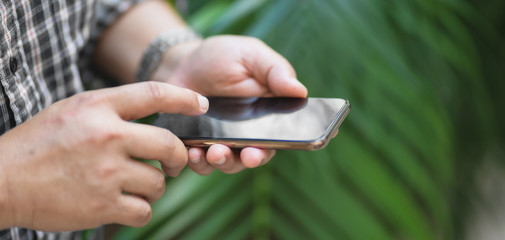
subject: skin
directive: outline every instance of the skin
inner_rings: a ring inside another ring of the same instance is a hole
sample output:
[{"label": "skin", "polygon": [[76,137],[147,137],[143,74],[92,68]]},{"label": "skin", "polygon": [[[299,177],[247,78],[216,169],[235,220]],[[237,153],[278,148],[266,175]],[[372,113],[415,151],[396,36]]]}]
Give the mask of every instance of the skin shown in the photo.
[{"label": "skin", "polygon": [[[274,96],[307,97],[307,90],[296,78],[296,73],[288,61],[261,41],[255,38],[238,36],[217,36],[201,40],[197,40],[171,47],[165,54],[158,70],[154,75],[152,80],[169,83],[196,91],[206,96]],[[163,1],[150,1],[139,5],[123,16],[104,35],[98,46],[98,52],[96,59],[99,66],[105,66],[105,71],[126,83],[134,82],[136,70],[144,50],[148,45],[150,41],[162,32],[188,27],[172,8]],[[245,148],[241,151],[235,152],[223,145],[213,145],[206,152],[202,149],[189,149],[189,167],[199,174],[204,175],[210,174],[216,168],[225,173],[235,173],[247,168],[257,167],[266,163],[275,155],[275,151],[252,148]],[[146,25],[138,19],[148,19],[152,20],[150,25]],[[130,30],[133,29],[143,29],[142,35]]]},{"label": "skin", "polygon": [[[152,214],[150,204],[161,197],[165,188],[164,173],[174,178],[187,165],[197,173],[205,175],[217,169],[226,173],[235,173],[247,168],[260,166],[266,163],[274,156],[275,152],[254,148],[246,148],[236,151],[222,145],[214,145],[206,151],[199,148],[186,149],[180,140],[168,131],[157,127],[138,124],[128,121],[158,112],[177,113],[196,115],[206,113],[209,103],[203,96],[283,96],[306,97],[308,91],[296,79],[295,71],[285,59],[260,41],[254,38],[233,36],[218,36],[177,45],[169,49],[165,54],[158,70],[150,82],[133,84],[135,73],[143,52],[151,40],[163,31],[187,27],[172,8],[162,1],[149,1],[133,7],[108,28],[99,41],[95,55],[95,61],[103,70],[127,85],[82,93],[55,103],[32,118],[0,137],[0,225],[0,229],[16,226],[48,231],[76,230],[90,228],[109,223],[117,223],[135,227],[139,227],[148,223]],[[153,159],[160,161],[163,172],[149,165],[133,160],[133,158]]]},{"label": "skin", "polygon": [[[206,96],[279,96],[306,97],[307,91],[304,86],[297,81],[295,71],[285,59],[258,39],[234,36],[215,36],[200,42],[196,42],[180,46],[181,50],[175,49],[167,58],[174,58],[174,54],[179,59],[177,63],[162,68],[155,75],[153,79],[157,81],[164,81],[164,76],[171,76],[168,82],[180,86],[194,90]],[[216,144],[210,147],[206,153],[201,149],[189,148],[189,167],[201,175],[209,174],[216,168],[225,173],[234,173],[239,172],[246,168],[254,168],[267,163],[275,154],[275,150],[265,150],[254,148],[245,148],[241,151],[235,152],[223,145]],[[166,60],[166,64],[174,61]],[[178,50],[182,52],[178,57]]]},{"label": "skin", "polygon": [[133,160],[134,157],[159,160],[163,171],[170,176],[176,176],[186,166],[188,157],[186,148],[180,140],[167,130],[128,121],[157,112],[169,112],[196,115],[205,113],[208,108],[208,100],[193,91],[162,83],[149,82],[83,93],[56,103],[39,113],[33,118],[0,137],[0,163],[1,175],[0,194],[3,198],[1,211],[0,228],[18,226],[49,231],[57,231],[90,228],[109,223],[118,223],[136,227],[145,225],[151,217],[151,209],[149,204],[160,198],[166,188],[164,175],[158,168]]}]

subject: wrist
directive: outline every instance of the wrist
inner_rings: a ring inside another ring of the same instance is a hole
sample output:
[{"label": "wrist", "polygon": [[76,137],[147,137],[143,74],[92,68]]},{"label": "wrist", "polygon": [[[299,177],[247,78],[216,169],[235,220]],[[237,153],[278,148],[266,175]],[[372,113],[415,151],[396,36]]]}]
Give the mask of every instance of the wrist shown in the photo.
[{"label": "wrist", "polygon": [[182,87],[187,87],[181,79],[180,77],[175,76],[177,70],[181,65],[181,64],[186,58],[200,47],[204,39],[196,39],[191,41],[179,44],[174,46],[169,49],[164,53],[159,66],[154,72],[152,76],[152,80],[156,81],[165,82],[176,85]]},{"label": "wrist", "polygon": [[[141,60],[137,70],[136,79],[137,82],[152,80],[154,73],[158,70],[163,59],[167,51],[172,50],[177,46],[197,40],[201,39],[201,37],[190,29],[186,28],[176,29],[161,33],[153,40],[151,42],[144,52]],[[166,55],[178,55],[182,51],[178,50],[176,53],[168,54]]]}]

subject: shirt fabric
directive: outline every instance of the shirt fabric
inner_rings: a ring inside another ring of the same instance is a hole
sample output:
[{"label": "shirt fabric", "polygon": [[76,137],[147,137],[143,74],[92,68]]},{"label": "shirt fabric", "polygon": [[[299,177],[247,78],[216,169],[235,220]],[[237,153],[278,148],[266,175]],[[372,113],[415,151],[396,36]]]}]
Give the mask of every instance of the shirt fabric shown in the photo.
[{"label": "shirt fabric", "polygon": [[[81,73],[89,70],[93,49],[98,38],[103,30],[134,4],[142,0],[0,0],[0,135],[29,119],[42,110],[57,101],[83,91],[83,84],[81,80]],[[0,230],[0,240],[15,239],[81,239],[82,232],[49,233],[18,228]]]}]

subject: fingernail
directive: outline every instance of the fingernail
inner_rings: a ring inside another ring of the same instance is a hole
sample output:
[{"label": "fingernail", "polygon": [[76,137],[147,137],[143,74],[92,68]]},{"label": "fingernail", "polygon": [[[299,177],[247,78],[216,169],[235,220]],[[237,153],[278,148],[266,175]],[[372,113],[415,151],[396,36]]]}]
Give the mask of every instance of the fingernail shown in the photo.
[{"label": "fingernail", "polygon": [[193,163],[198,164],[200,161],[200,156],[196,157],[190,158],[190,161]]},{"label": "fingernail", "polygon": [[190,161],[196,164],[200,162],[201,158],[201,154],[200,153],[197,149],[193,148],[192,148],[188,150],[189,161]]},{"label": "fingernail", "polygon": [[201,110],[203,111],[207,111],[209,107],[209,103],[207,98],[201,95],[198,95],[198,99],[200,107]]},{"label": "fingernail", "polygon": [[220,165],[221,165],[225,163],[226,159],[226,157],[222,157],[221,159],[214,163]]}]

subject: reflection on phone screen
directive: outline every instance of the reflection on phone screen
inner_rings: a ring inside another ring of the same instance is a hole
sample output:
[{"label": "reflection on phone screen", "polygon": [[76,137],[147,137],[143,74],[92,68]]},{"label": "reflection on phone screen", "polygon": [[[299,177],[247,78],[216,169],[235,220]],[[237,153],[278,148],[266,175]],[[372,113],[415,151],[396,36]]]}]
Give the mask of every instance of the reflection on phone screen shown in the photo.
[{"label": "reflection on phone screen", "polygon": [[337,118],[341,114],[346,103],[344,99],[314,98],[217,98],[209,97],[209,111],[203,116],[189,117],[176,114],[160,114],[159,118],[155,121],[155,125],[166,128],[182,139],[256,139],[288,141],[305,141],[319,138],[330,131]]}]

